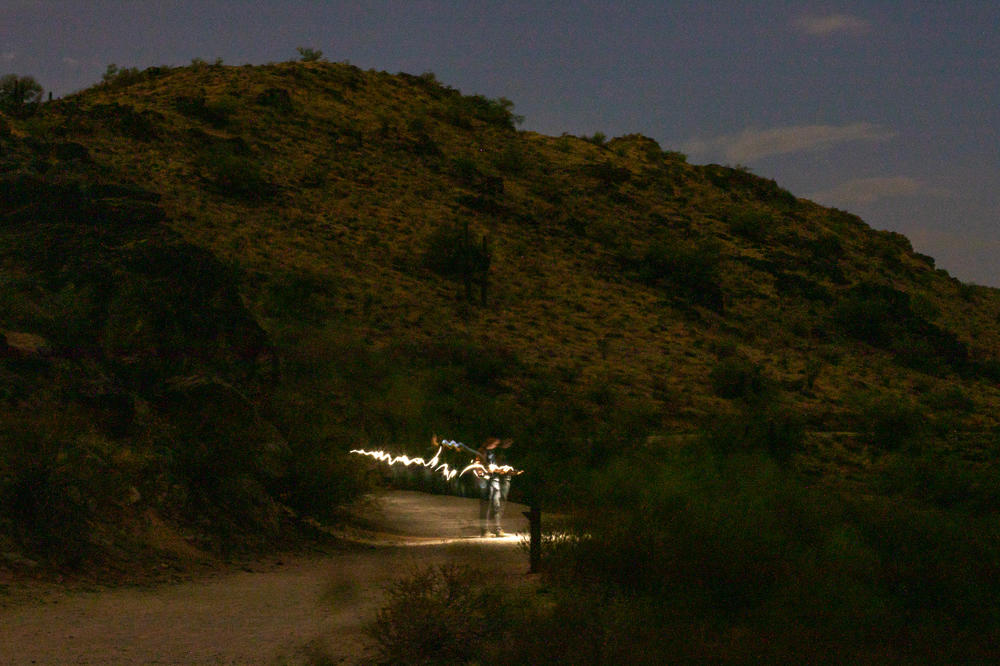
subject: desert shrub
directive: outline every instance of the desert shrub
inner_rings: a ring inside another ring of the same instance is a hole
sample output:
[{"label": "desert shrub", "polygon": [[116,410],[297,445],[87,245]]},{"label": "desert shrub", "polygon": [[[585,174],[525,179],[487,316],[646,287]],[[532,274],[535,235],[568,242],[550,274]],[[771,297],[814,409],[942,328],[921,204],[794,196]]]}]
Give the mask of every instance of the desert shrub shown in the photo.
[{"label": "desert shrub", "polygon": [[169,418],[170,428],[161,433],[158,445],[167,482],[179,492],[171,501],[170,508],[182,521],[199,526],[203,536],[213,547],[224,549],[275,536],[280,526],[277,509],[267,491],[268,475],[280,473],[276,459],[280,440],[270,425],[261,419],[254,404],[232,386],[208,379],[193,377],[173,382],[158,400],[161,413]]},{"label": "desert shrub", "polygon": [[744,404],[732,412],[712,415],[706,422],[701,440],[709,450],[718,455],[727,455],[751,452],[762,452],[778,463],[784,464],[802,450],[805,437],[805,420],[795,411],[774,400],[760,399],[756,402]]},{"label": "desert shrub", "polygon": [[233,197],[250,201],[263,201],[272,197],[277,193],[278,187],[268,180],[261,169],[259,163],[249,156],[233,153],[223,147],[215,147],[207,150],[199,159],[200,166],[207,171],[214,186],[220,193]]},{"label": "desert shrub", "polygon": [[[1000,631],[1000,615],[992,601],[1000,591],[1000,525],[966,494],[986,477],[959,475],[926,486],[922,480],[906,491],[913,499],[879,495],[851,496],[822,485],[813,485],[758,451],[718,455],[699,447],[673,445],[656,451],[632,452],[602,469],[561,471],[574,476],[563,498],[576,509],[570,519],[550,523],[543,540],[544,587],[537,591],[504,589],[503,601],[477,596],[475,578],[428,570],[399,583],[373,632],[381,662],[420,663],[424,661],[518,663],[853,663],[875,655],[887,663],[988,661]],[[926,460],[915,479],[935,474],[936,461]],[[929,507],[918,497],[925,488],[931,492]],[[491,617],[504,619],[488,631]]]},{"label": "desert shrub", "polygon": [[0,111],[16,117],[27,117],[34,113],[38,108],[42,101],[43,87],[31,76],[19,76],[15,74],[8,74],[0,77]]},{"label": "desert shrub", "polygon": [[661,286],[702,305],[718,309],[723,308],[723,296],[720,284],[721,247],[716,243],[708,241],[698,242],[676,240],[666,235],[652,241],[639,258],[625,257],[624,261],[639,281],[652,286]]},{"label": "desert shrub", "polygon": [[440,274],[453,277],[462,276],[470,272],[476,273],[489,269],[489,256],[483,249],[483,244],[474,241],[468,230],[468,225],[460,225],[442,226],[436,229],[427,240],[424,255],[424,262],[427,267]]},{"label": "desert shrub", "polygon": [[942,509],[959,509],[970,514],[979,516],[996,515],[1000,510],[1000,488],[992,481],[997,471],[990,465],[941,454],[932,450],[915,454],[903,453],[890,456],[885,464],[883,474],[877,481],[880,490],[889,494],[906,496],[912,500],[928,503]]},{"label": "desert shrub", "polygon": [[737,208],[727,212],[725,218],[730,230],[737,235],[755,242],[762,242],[767,238],[772,221],[769,215],[759,210],[748,208]]},{"label": "desert shrub", "polygon": [[472,121],[476,120],[499,128],[512,130],[523,121],[523,117],[513,113],[514,103],[505,98],[490,99],[481,95],[462,95],[457,92],[445,98],[445,107],[443,113],[445,120],[457,127],[468,128],[472,126]]},{"label": "desert shrub", "polygon": [[633,596],[653,597],[696,614],[730,616],[760,604],[781,580],[785,561],[817,539],[820,519],[812,496],[760,453],[716,458],[688,450],[665,455],[656,466],[625,458],[584,482],[589,494],[581,499],[589,509],[576,537],[549,542],[547,559],[555,577],[590,581]]},{"label": "desert shrub", "polygon": [[284,468],[281,474],[267,482],[268,488],[285,504],[300,514],[324,521],[336,519],[342,507],[371,489],[370,479],[366,477],[364,469],[340,447],[340,442],[328,440],[306,440],[293,437],[286,455],[283,460]]},{"label": "desert shrub", "polygon": [[114,130],[132,138],[145,141],[157,138],[160,134],[160,124],[163,119],[159,113],[151,110],[137,111],[133,106],[114,103],[108,104],[97,104],[89,108],[87,112],[88,116],[98,120]]},{"label": "desert shrub", "polygon": [[925,434],[927,426],[927,420],[922,407],[906,396],[891,394],[860,394],[852,398],[856,421],[857,430],[867,444],[877,451],[894,451],[917,444],[921,436]]},{"label": "desert shrub", "polygon": [[435,664],[440,663],[461,664],[477,660],[486,644],[502,640],[510,630],[512,609],[500,587],[492,584],[495,577],[491,572],[453,565],[447,565],[434,568],[425,568],[395,582],[388,589],[388,602],[378,613],[375,620],[366,628],[366,632],[373,641],[377,664]]},{"label": "desert shrub", "polygon": [[334,288],[330,281],[319,275],[302,272],[273,275],[262,287],[259,304],[268,317],[311,322],[321,322],[328,314],[329,300],[334,294]]},{"label": "desert shrub", "polygon": [[523,173],[528,167],[528,160],[524,152],[518,144],[512,142],[508,144],[494,160],[494,164],[501,172],[513,175],[518,175]]},{"label": "desert shrub", "polygon": [[995,359],[991,358],[973,362],[970,367],[970,373],[976,376],[981,377],[996,382],[1000,382],[1000,359]]},{"label": "desert shrub", "polygon": [[463,157],[459,157],[452,160],[451,167],[451,171],[457,180],[462,183],[469,186],[474,186],[482,180],[482,175],[474,161],[468,158]]},{"label": "desert shrub", "polygon": [[792,272],[779,271],[775,275],[775,287],[780,295],[796,295],[814,301],[828,303],[834,300],[830,290],[821,284],[811,279]]},{"label": "desert shrub", "polygon": [[79,566],[95,547],[91,539],[91,522],[124,496],[117,471],[110,466],[98,446],[101,440],[94,435],[83,418],[69,411],[56,412],[54,407],[39,407],[31,416],[4,414],[0,422],[0,521],[2,531],[12,535],[18,545],[33,556],[45,558],[58,565]]},{"label": "desert shrub", "polygon": [[955,414],[968,414],[975,409],[976,403],[960,385],[953,384],[941,388],[932,392],[922,401],[928,409],[946,411]]},{"label": "desert shrub", "polygon": [[[652,635],[632,634],[663,662],[690,659],[701,662],[852,660],[851,655],[891,654],[889,661],[906,661],[936,653],[946,662],[960,655],[989,655],[1000,624],[992,599],[997,592],[997,524],[994,518],[921,506],[888,498],[850,499],[827,488],[810,488],[803,480],[757,453],[707,457],[692,449],[667,452],[652,466],[648,459],[623,461],[576,483],[581,484],[579,523],[546,536],[542,561],[558,589],[572,590],[580,598],[602,589],[603,599],[619,599],[631,618],[625,626],[659,627]],[[575,626],[578,620],[569,605],[557,606],[558,623]],[[599,619],[587,634],[600,639],[612,624]],[[594,655],[608,643],[596,640]],[[595,663],[616,663],[601,657]]]},{"label": "desert shrub", "polygon": [[175,98],[174,107],[183,115],[209,123],[213,127],[220,128],[225,127],[239,108],[239,101],[231,96],[222,96],[213,100],[208,100],[203,91],[193,95],[182,95]]},{"label": "desert shrub", "polygon": [[871,285],[852,289],[849,295],[837,304],[833,313],[835,323],[849,336],[877,347],[888,347],[893,341],[893,326],[898,317],[908,313],[908,295],[890,288]]},{"label": "desert shrub", "polygon": [[322,57],[322,51],[317,49],[302,47],[296,47],[300,57],[300,61],[305,62],[314,62],[319,61]]},{"label": "desert shrub", "polygon": [[282,113],[289,113],[294,109],[290,95],[287,90],[281,88],[271,87],[258,94],[255,100],[258,105],[269,107],[274,109]]},{"label": "desert shrub", "polygon": [[718,396],[726,398],[750,398],[763,392],[769,385],[761,366],[746,359],[734,356],[728,356],[713,367],[709,374],[709,378],[714,391]]},{"label": "desert shrub", "polygon": [[968,362],[968,348],[953,332],[939,327],[923,318],[913,311],[909,295],[886,285],[862,283],[851,288],[833,307],[832,318],[835,325],[848,336],[893,353],[897,361],[906,366],[921,371],[936,374],[947,368],[962,369]]},{"label": "desert shrub", "polygon": [[414,154],[423,157],[440,157],[442,154],[441,148],[430,133],[429,124],[425,115],[420,114],[407,122],[407,129],[411,138],[403,144],[405,148]]},{"label": "desert shrub", "polygon": [[723,190],[729,192],[746,194],[753,198],[782,209],[791,209],[797,201],[794,195],[777,185],[774,180],[762,178],[753,174],[745,167],[727,167],[713,164],[703,167],[703,171],[710,183]]},{"label": "desert shrub", "polygon": [[142,71],[135,67],[127,68],[121,68],[114,64],[109,64],[102,76],[102,83],[106,86],[118,88],[126,87],[143,80],[146,78],[146,74]]},{"label": "desert shrub", "polygon": [[450,367],[460,369],[465,383],[488,389],[497,387],[502,379],[516,374],[522,370],[522,365],[514,353],[506,349],[489,347],[459,339],[449,339],[441,341],[434,341],[429,344],[421,343],[419,349],[413,354],[431,367]]},{"label": "desert shrub", "polygon": [[632,177],[632,173],[628,168],[616,166],[607,161],[585,165],[582,170],[584,174],[599,181],[600,184],[605,187],[614,187],[629,181]]},{"label": "desert shrub", "polygon": [[428,237],[423,254],[423,265],[442,276],[461,279],[464,283],[467,300],[472,300],[472,289],[474,284],[479,286],[481,291],[481,300],[485,305],[492,254],[486,236],[474,240],[467,222],[462,225],[440,226]]}]

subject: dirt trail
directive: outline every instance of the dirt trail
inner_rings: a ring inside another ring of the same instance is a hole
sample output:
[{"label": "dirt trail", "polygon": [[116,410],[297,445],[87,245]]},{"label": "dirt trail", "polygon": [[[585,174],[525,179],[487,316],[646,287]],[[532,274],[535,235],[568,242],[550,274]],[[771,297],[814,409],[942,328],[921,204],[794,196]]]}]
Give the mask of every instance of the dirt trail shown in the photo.
[{"label": "dirt trail", "polygon": [[356,663],[364,654],[363,624],[373,618],[382,601],[385,584],[423,565],[451,563],[486,564],[499,575],[524,580],[528,567],[527,556],[518,545],[528,527],[520,505],[508,504],[504,528],[512,535],[505,538],[478,538],[477,500],[404,491],[386,492],[359,517],[359,526],[346,535],[361,546],[321,556],[263,560],[251,570],[218,574],[182,583],[146,588],[127,588],[85,593],[57,593],[40,601],[0,610],[0,664],[301,664],[320,652],[346,664]]}]

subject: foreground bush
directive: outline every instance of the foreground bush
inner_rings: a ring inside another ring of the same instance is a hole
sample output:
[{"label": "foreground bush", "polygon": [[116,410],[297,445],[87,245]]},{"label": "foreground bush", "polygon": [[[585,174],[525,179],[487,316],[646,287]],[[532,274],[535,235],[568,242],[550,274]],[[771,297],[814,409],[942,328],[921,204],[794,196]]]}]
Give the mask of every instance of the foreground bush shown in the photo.
[{"label": "foreground bush", "polygon": [[576,478],[576,524],[563,525],[545,535],[543,559],[545,587],[505,588],[504,598],[495,598],[477,577],[453,572],[426,572],[400,584],[379,617],[377,638],[386,663],[564,663],[568,664],[757,663],[985,663],[995,658],[1000,622],[995,600],[1000,590],[1000,524],[995,513],[977,513],[923,505],[901,496],[877,495],[859,498],[811,485],[763,453],[736,446],[737,453],[726,455],[692,446],[661,452],[654,458],[624,460]]},{"label": "foreground bush", "polygon": [[375,643],[378,663],[397,664],[467,663],[476,659],[488,642],[504,637],[510,629],[510,608],[500,587],[492,585],[494,577],[490,572],[458,566],[443,566],[419,570],[409,577],[398,581],[388,589],[389,602],[379,612],[376,619],[366,630]]}]

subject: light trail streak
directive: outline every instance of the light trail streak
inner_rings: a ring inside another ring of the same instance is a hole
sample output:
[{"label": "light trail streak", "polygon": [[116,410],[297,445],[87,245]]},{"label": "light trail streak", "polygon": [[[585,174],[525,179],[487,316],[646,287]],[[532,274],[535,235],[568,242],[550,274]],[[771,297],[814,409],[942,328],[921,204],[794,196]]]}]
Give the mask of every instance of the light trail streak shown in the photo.
[{"label": "light trail streak", "polygon": [[441,473],[446,480],[450,480],[460,473],[457,470],[453,469],[446,463],[440,463],[441,446],[430,460],[418,457],[413,459],[406,455],[394,455],[381,450],[374,451],[370,451],[358,449],[351,450],[350,453],[368,456],[385,463],[391,466],[400,463],[406,466],[418,465]]},{"label": "light trail streak", "polygon": [[[442,474],[445,479],[450,481],[457,476],[460,478],[471,471],[480,476],[502,475],[513,476],[521,474],[523,470],[519,470],[509,465],[483,464],[477,461],[472,462],[459,472],[446,463],[439,462],[443,446],[439,446],[434,456],[429,461],[421,457],[412,458],[404,454],[394,455],[382,450],[371,451],[358,449],[351,449],[349,453],[368,456],[392,466],[398,463],[408,466],[418,465]],[[446,440],[445,444],[450,444]]]},{"label": "light trail streak", "polygon": [[509,465],[498,465],[494,464],[484,465],[482,463],[474,462],[463,469],[459,474],[459,478],[469,471],[473,471],[478,475],[489,476],[495,474],[507,476],[513,476],[521,474],[524,470],[519,470]]}]

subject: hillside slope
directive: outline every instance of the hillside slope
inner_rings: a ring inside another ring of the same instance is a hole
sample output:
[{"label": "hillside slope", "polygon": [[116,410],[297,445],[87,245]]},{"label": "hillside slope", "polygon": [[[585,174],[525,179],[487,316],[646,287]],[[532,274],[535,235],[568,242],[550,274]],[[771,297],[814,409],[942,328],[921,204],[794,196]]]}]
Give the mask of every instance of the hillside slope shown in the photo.
[{"label": "hillside slope", "polygon": [[[641,135],[604,140],[519,132],[509,102],[462,95],[432,77],[358,70],[350,65],[318,62],[238,67],[208,66],[126,71],[113,80],[44,106],[32,119],[2,121],[2,245],[4,361],[4,413],[22,415],[78,410],[81,423],[112,423],[94,435],[112,458],[139,447],[152,469],[140,477],[179,496],[122,482],[123,511],[137,515],[147,506],[183,524],[217,524],[233,511],[275,528],[273,500],[312,513],[333,493],[356,493],[355,479],[337,492],[324,476],[352,477],[342,452],[361,442],[424,451],[430,431],[472,441],[490,432],[512,433],[522,444],[522,461],[600,464],[624,448],[669,446],[679,436],[716,428],[762,428],[760,439],[800,469],[861,481],[877,456],[919,435],[964,459],[992,461],[1000,402],[1000,291],[960,284],[898,234],[875,231],[849,213],[820,207],[740,168],[693,165]],[[221,460],[200,478],[177,460],[204,438],[205,424],[226,455],[203,450],[193,467]],[[210,392],[176,402],[161,397],[177,385]],[[231,479],[196,502],[207,477]],[[211,513],[220,496],[238,496],[242,505]],[[14,459],[6,461],[7,487],[19,488]],[[88,516],[103,513],[71,498],[65,501]],[[191,404],[205,412],[190,420]]]}]

